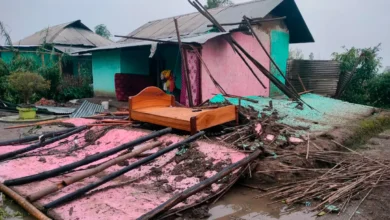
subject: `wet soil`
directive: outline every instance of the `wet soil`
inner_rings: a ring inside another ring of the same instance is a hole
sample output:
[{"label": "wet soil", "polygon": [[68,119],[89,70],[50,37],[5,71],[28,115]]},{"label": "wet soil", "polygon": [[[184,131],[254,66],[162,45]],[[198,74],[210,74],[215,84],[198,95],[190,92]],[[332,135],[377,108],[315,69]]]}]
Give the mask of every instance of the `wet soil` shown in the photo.
[{"label": "wet soil", "polygon": [[206,159],[206,155],[198,150],[196,146],[195,145],[183,150],[181,150],[185,152],[183,153],[175,156],[175,162],[178,164],[172,169],[171,174],[174,175],[181,176],[192,177],[194,176],[199,178],[203,178],[206,172],[210,170],[213,170],[213,160],[209,159]]},{"label": "wet soil", "polygon": [[307,208],[297,207],[289,209],[281,203],[270,204],[272,201],[267,198],[254,199],[254,196],[260,193],[259,191],[239,186],[235,186],[223,197],[215,204],[211,206],[209,212],[210,216],[205,219],[232,220],[246,219],[249,220],[269,220],[273,219],[294,220],[298,219],[303,220],[308,220],[315,219],[313,216],[314,213],[310,213]]}]

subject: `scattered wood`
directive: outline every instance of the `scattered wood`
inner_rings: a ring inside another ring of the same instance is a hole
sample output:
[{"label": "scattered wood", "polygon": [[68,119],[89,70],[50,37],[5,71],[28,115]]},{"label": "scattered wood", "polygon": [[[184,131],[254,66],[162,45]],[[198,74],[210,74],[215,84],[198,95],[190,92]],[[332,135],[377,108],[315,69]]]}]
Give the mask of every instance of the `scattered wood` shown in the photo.
[{"label": "scattered wood", "polygon": [[132,158],[146,151],[161,145],[161,142],[157,141],[134,150],[129,153],[106,162],[94,168],[78,173],[71,177],[65,179],[59,182],[54,184],[26,197],[29,201],[33,202],[42,198],[61,189],[74,183],[96,174],[101,172],[108,168],[121,162]]},{"label": "scattered wood", "polygon": [[109,119],[105,119],[100,121],[102,123],[131,123],[131,121],[127,120],[119,120]]},{"label": "scattered wood", "polygon": [[11,198],[15,201],[24,209],[31,215],[35,217],[36,219],[41,220],[50,220],[50,218],[48,217],[39,210],[25,199],[17,193],[12,190],[6,186],[4,184],[0,183],[0,191],[2,192]]},{"label": "scattered wood", "polygon": [[[321,211],[325,209],[327,205],[337,204],[340,203],[341,211],[343,211],[352,199],[360,192],[365,190],[374,188],[382,184],[387,184],[390,180],[390,172],[387,168],[390,164],[390,160],[383,161],[379,165],[378,161],[372,158],[366,158],[359,154],[333,151],[322,151],[318,152],[311,152],[310,159],[314,161],[321,161],[325,163],[333,164],[332,168],[317,169],[325,173],[317,178],[309,178],[299,182],[295,182],[274,188],[265,194],[259,194],[257,198],[269,196],[276,201],[284,200],[287,205],[300,204],[310,201],[314,204],[312,210],[316,210]],[[286,170],[290,172],[315,171],[314,169],[301,168]],[[300,156],[305,159],[305,153]],[[274,169],[269,172],[276,172]]]},{"label": "scattered wood", "polygon": [[13,126],[7,127],[3,129],[11,129],[22,128],[35,126],[42,125],[47,125],[59,123],[63,122],[63,121],[67,119],[55,119],[57,120],[52,120],[39,122],[30,124],[26,124]]},{"label": "scattered wood", "polygon": [[151,219],[170,209],[176,205],[184,200],[214,183],[233,172],[234,171],[239,168],[245,166],[259,156],[261,152],[260,150],[256,150],[256,151],[247,157],[242,160],[227,167],[215,175],[187,189],[182,192],[177,194],[173,197],[167,201],[151,211],[138,218],[138,220],[142,220]]},{"label": "scattered wood", "polygon": [[96,124],[92,124],[86,125],[89,127],[105,126],[121,125],[125,126],[133,124],[128,122],[126,123],[112,123]]}]

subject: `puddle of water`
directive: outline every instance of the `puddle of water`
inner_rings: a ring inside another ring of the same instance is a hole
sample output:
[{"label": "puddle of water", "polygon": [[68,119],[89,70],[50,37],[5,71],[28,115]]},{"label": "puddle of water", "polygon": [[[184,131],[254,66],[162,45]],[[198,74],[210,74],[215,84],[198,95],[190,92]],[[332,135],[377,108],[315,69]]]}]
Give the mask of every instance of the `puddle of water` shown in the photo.
[{"label": "puddle of water", "polygon": [[297,220],[295,219],[304,220],[311,220],[315,219],[314,213],[310,213],[304,209],[296,210],[287,210],[287,207],[281,203],[277,204],[266,205],[273,202],[266,198],[255,199],[254,196],[260,193],[255,190],[249,189],[245,187],[240,187],[238,186],[233,188],[225,195],[215,204],[210,208],[209,212],[211,215],[207,220],[239,220],[243,219],[248,220]]},{"label": "puddle of water", "polygon": [[[2,209],[10,216],[16,216],[14,217],[9,217],[3,219],[5,220],[34,220],[35,218],[31,216],[21,207],[16,203],[11,200],[7,197],[4,202],[3,206],[0,206],[0,209]],[[0,216],[0,219],[2,220],[2,216]],[[1,192],[0,195],[1,197]]]}]

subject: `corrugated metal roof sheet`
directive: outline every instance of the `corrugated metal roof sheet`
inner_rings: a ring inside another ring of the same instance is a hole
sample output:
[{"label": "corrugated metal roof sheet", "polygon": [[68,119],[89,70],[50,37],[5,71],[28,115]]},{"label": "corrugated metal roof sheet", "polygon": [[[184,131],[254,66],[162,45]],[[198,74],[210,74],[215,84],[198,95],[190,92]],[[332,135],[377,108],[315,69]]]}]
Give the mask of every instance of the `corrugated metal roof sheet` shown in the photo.
[{"label": "corrugated metal roof sheet", "polygon": [[51,44],[72,45],[91,47],[106,46],[114,43],[113,42],[98,35],[93,32],[79,20],[70,22],[46,28],[36,33],[17,42],[13,43],[13,45],[41,45],[44,41],[46,36],[46,42]]},{"label": "corrugated metal roof sheet", "polygon": [[83,47],[79,47],[67,46],[54,46],[54,48],[64,53],[66,53],[70,54],[74,53],[78,51],[84,50],[87,48]]},{"label": "corrugated metal roof sheet", "polygon": [[[219,23],[228,23],[241,21],[244,15],[250,18],[266,17],[272,10],[280,4],[284,0],[258,0],[230,6],[212,9],[209,11]],[[175,25],[172,17],[149,22],[127,35],[129,36],[142,37],[158,39],[176,36]],[[199,13],[184,14],[186,15],[177,16],[180,32],[182,36],[188,35],[188,36],[204,34],[212,28],[206,26],[211,24],[209,20]],[[228,31],[239,28],[237,25],[223,27]],[[124,39],[117,42],[129,43],[127,42],[134,42],[134,39]]]},{"label": "corrugated metal roof sheet", "polygon": [[287,76],[290,81],[295,89],[299,92],[303,92],[304,90],[299,80],[299,76],[300,76],[306,89],[322,95],[334,96],[336,92],[340,76],[340,66],[339,62],[330,60],[289,60],[287,69]]},{"label": "corrugated metal roof sheet", "polygon": [[39,109],[45,109],[50,112],[57,114],[64,115],[72,114],[76,109],[77,108],[61,107],[45,106],[35,106]]},{"label": "corrugated metal roof sheet", "polygon": [[104,112],[104,109],[102,105],[100,105],[88,102],[89,101],[84,101],[81,105],[71,116],[71,118],[77,118],[86,117],[94,115],[98,113]]},{"label": "corrugated metal roof sheet", "polygon": [[[137,40],[132,42],[126,43],[118,43],[108,46],[101,47],[89,49],[86,49],[81,51],[75,52],[80,54],[94,52],[92,51],[107,50],[122,48],[127,48],[141,46],[145,46],[154,44],[156,42],[148,41],[141,41]],[[203,44],[207,42],[209,40],[216,37],[228,34],[229,33],[223,32],[220,32],[216,33],[209,33],[197,36],[187,37],[185,37],[181,38],[182,42],[187,43],[194,43]],[[176,36],[172,38],[164,38],[159,40],[162,40],[176,42],[177,42]]]}]

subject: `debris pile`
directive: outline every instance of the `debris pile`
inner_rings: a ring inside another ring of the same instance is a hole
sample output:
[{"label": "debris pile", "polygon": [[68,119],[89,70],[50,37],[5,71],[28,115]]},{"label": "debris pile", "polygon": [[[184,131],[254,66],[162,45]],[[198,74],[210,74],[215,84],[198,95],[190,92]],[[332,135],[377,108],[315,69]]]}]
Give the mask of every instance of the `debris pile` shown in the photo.
[{"label": "debris pile", "polygon": [[228,133],[217,138],[217,140],[233,145],[239,149],[246,152],[252,152],[257,149],[272,151],[293,145],[305,143],[305,137],[298,136],[296,129],[277,122],[279,119],[278,111],[272,109],[272,102],[269,103],[268,110],[273,110],[271,114],[260,113],[250,106],[248,108],[240,107],[239,110],[241,116],[241,120],[245,123],[238,126],[225,128],[224,131]]},{"label": "debris pile", "polygon": [[265,193],[256,196],[256,198],[270,196],[274,200],[282,202],[288,205],[299,204],[311,207],[312,210],[319,211],[319,215],[323,215],[329,212],[344,212],[349,205],[350,201],[361,198],[360,204],[364,201],[367,196],[371,193],[372,189],[378,186],[389,186],[390,174],[389,168],[390,166],[390,160],[382,161],[366,157],[356,152],[321,151],[323,152],[314,152],[310,154],[310,159],[318,164],[327,164],[328,168],[319,168],[315,169],[305,168],[298,168],[286,169],[279,171],[275,170],[270,172],[306,172],[311,171],[323,174],[316,178],[309,178],[304,180],[292,182],[268,189]]}]

